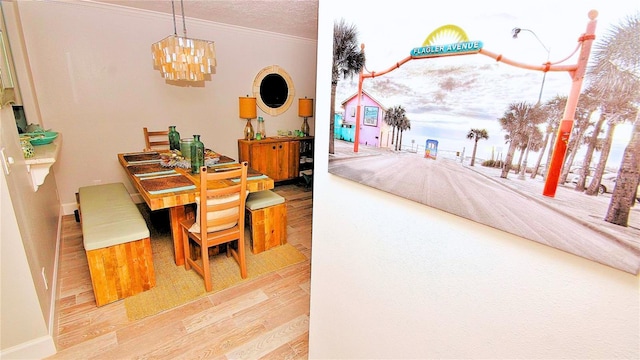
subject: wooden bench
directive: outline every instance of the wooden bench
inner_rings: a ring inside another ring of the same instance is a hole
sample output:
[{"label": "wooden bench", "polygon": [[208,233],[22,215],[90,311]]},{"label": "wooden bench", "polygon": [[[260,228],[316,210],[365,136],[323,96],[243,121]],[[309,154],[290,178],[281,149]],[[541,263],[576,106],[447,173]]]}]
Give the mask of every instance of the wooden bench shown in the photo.
[{"label": "wooden bench", "polygon": [[155,286],[155,277],[150,240],[150,234],[144,219],[122,183],[114,183],[82,187],[78,191],[79,208],[83,237],[83,241],[88,261],[91,279],[97,306],[101,306],[147,290]]},{"label": "wooden bench", "polygon": [[254,192],[249,194],[245,204],[248,218],[246,222],[249,224],[251,236],[250,239],[252,252],[256,254],[277,246],[282,245],[286,243],[287,211],[285,199],[281,196],[270,190]]}]

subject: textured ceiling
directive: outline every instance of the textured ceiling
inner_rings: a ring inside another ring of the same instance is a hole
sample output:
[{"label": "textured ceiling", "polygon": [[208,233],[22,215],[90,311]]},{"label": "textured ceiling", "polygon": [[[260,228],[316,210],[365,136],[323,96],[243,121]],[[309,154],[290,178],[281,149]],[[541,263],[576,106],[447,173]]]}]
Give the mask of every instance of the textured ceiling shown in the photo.
[{"label": "textured ceiling", "polygon": [[[317,36],[318,0],[184,0],[184,15],[188,18],[193,18],[228,24],[316,40]],[[172,0],[95,0],[92,2],[97,2],[172,14]],[[181,17],[181,2],[177,0],[174,3],[176,16]]]}]

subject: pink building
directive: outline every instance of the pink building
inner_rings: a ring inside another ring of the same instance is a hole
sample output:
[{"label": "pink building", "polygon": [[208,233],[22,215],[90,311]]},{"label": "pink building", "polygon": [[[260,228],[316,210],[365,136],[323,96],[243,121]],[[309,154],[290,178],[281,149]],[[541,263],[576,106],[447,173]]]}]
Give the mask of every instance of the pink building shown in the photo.
[{"label": "pink building", "polygon": [[353,94],[341,103],[344,110],[344,114],[341,125],[355,129],[356,123],[359,127],[359,144],[378,147],[391,147],[391,141],[390,128],[384,121],[384,116],[386,112],[386,108],[363,89],[362,94],[360,118],[357,122],[356,115],[356,109],[358,104],[357,93]]}]

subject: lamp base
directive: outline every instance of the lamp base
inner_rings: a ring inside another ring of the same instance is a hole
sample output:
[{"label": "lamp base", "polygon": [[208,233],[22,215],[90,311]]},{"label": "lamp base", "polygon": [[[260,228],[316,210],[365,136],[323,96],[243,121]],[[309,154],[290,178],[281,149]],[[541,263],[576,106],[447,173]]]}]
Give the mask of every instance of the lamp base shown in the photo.
[{"label": "lamp base", "polygon": [[301,130],[304,135],[305,136],[309,136],[310,128],[307,119],[307,117],[304,117],[304,119],[303,123],[301,127]]},{"label": "lamp base", "polygon": [[247,122],[245,126],[243,132],[245,141],[246,140],[253,140],[254,136],[254,130],[251,123],[251,119],[247,119]]}]

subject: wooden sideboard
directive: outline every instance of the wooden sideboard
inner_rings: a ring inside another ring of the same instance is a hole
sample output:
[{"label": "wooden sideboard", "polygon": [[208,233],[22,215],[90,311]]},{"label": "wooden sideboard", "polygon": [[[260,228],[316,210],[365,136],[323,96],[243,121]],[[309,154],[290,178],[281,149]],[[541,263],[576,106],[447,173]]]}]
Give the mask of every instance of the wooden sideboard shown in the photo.
[{"label": "wooden sideboard", "polygon": [[299,171],[301,167],[308,167],[307,162],[301,163],[301,155],[305,159],[313,159],[313,137],[275,137],[259,140],[250,140],[238,139],[238,155],[239,161],[247,161],[250,167],[270,177],[275,181],[282,181],[295,179],[300,176]]}]

